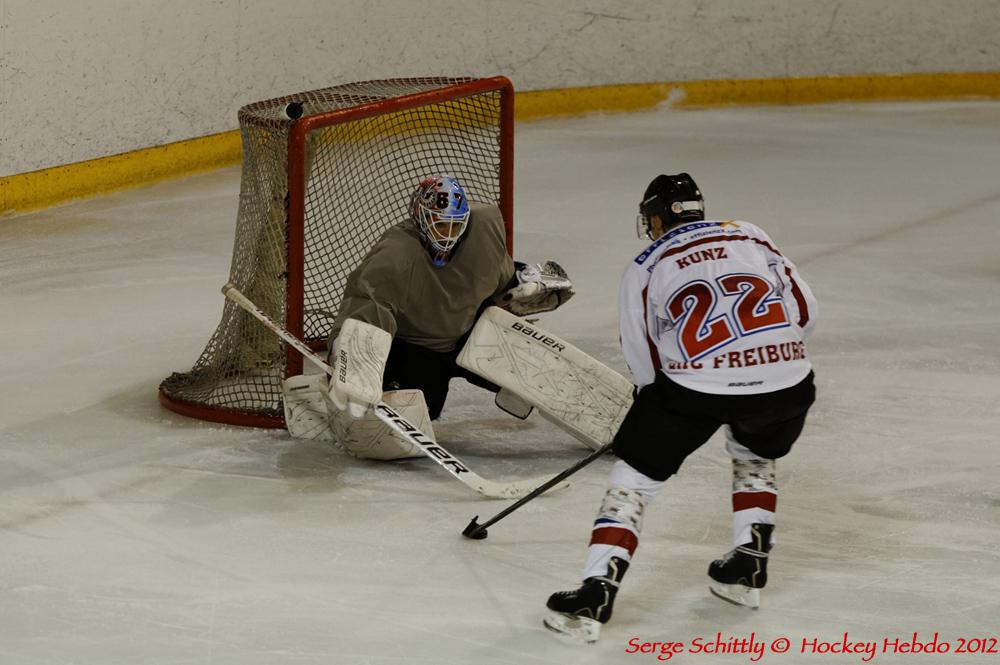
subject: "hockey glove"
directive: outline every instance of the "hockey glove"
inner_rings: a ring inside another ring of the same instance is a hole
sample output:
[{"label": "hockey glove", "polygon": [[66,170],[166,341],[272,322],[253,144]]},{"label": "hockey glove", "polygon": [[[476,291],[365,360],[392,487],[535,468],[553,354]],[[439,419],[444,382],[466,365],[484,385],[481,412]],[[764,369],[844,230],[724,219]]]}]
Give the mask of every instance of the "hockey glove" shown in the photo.
[{"label": "hockey glove", "polygon": [[522,316],[555,310],[575,294],[572,283],[564,269],[554,261],[547,261],[541,264],[520,265],[516,275],[518,284],[497,298],[497,304],[515,315]]}]

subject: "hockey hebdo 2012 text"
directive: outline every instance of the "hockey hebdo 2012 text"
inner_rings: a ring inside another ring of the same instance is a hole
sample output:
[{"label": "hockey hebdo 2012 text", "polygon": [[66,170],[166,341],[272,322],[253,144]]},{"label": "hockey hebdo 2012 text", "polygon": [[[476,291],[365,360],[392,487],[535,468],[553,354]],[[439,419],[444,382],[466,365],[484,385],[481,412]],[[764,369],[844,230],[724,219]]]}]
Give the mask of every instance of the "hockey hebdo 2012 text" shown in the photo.
[{"label": "hockey hebdo 2012 text", "polygon": [[625,653],[630,654],[655,656],[658,661],[668,661],[681,654],[706,655],[729,654],[747,656],[749,661],[758,662],[767,654],[836,655],[855,655],[860,662],[871,662],[883,655],[903,656],[910,655],[968,654],[986,657],[1000,654],[1000,640],[994,635],[959,636],[944,640],[937,631],[930,636],[916,632],[904,636],[894,635],[870,639],[853,639],[847,631],[835,638],[812,636],[780,636],[766,639],[752,631],[748,636],[722,634],[721,630],[712,636],[697,636],[687,641],[675,640],[649,641],[635,635],[626,642]]}]

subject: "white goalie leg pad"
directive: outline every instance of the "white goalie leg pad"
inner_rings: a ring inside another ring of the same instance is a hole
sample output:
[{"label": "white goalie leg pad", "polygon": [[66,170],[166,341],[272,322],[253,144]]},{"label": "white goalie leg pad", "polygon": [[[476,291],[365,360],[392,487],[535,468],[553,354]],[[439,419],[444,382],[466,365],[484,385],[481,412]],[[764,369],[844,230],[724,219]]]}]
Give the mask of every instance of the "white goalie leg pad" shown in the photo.
[{"label": "white goalie leg pad", "polygon": [[354,319],[346,319],[334,343],[330,361],[335,371],[330,380],[329,398],[333,406],[340,410],[346,410],[353,418],[360,418],[382,397],[382,382],[384,370],[392,342],[391,334],[373,325]]},{"label": "white goalie leg pad", "polygon": [[[423,457],[424,455],[419,448],[402,437],[370,411],[360,419],[354,419],[341,410],[334,410],[331,414],[330,421],[335,441],[354,456],[363,459],[392,460]],[[383,393],[382,400],[434,441],[434,435],[430,417],[423,394],[420,390],[396,390]]]},{"label": "white goalie leg pad", "polygon": [[290,435],[295,438],[315,440],[331,440],[335,437],[329,423],[327,404],[328,381],[325,374],[289,376],[282,384],[283,407],[286,426]]},{"label": "white goalie leg pad", "polygon": [[569,433],[589,448],[596,450],[611,441],[632,402],[632,385],[630,381],[562,339],[500,308],[490,306],[479,318],[457,360],[459,365],[513,393],[537,409],[544,417]]}]

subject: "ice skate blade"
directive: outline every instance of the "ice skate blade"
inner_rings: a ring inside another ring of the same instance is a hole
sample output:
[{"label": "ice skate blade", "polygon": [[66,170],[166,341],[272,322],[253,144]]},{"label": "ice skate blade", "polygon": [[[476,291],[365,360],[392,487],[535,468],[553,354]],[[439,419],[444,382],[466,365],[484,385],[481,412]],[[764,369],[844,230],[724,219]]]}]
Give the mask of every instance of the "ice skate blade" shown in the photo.
[{"label": "ice skate blade", "polygon": [[558,639],[576,644],[595,644],[600,636],[601,623],[593,619],[568,615],[550,610],[548,615],[543,619],[543,623]]},{"label": "ice skate blade", "polygon": [[711,593],[717,597],[728,602],[755,610],[759,610],[760,600],[760,596],[759,589],[752,588],[739,584],[725,584],[712,581],[709,586]]}]

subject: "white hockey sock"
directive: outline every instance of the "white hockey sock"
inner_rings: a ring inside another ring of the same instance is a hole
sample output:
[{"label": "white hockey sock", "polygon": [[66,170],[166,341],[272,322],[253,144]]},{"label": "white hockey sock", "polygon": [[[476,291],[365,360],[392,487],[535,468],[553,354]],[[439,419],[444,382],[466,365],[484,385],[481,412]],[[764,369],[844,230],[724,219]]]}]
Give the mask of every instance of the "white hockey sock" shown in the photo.
[{"label": "white hockey sock", "polygon": [[773,460],[758,459],[754,460],[745,460],[733,458],[733,482],[732,495],[733,517],[733,546],[737,547],[751,541],[751,526],[755,523],[774,525],[777,493],[775,481],[775,464]]},{"label": "white hockey sock", "polygon": [[665,482],[649,478],[620,459],[613,467],[608,480],[608,488],[593,528],[586,561],[581,579],[607,576],[608,562],[613,556],[629,562],[637,547],[645,505],[653,499]]},{"label": "white hockey sock", "polygon": [[[726,448],[732,458],[733,470],[732,502],[733,508],[732,536],[734,548],[751,541],[751,524],[758,523],[774,525],[777,493],[775,477],[775,461],[759,457],[736,440],[728,425],[725,429]],[[772,535],[772,547],[775,541]]]}]

